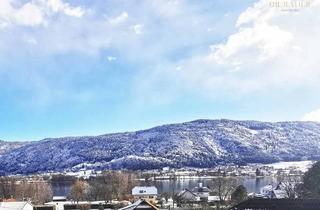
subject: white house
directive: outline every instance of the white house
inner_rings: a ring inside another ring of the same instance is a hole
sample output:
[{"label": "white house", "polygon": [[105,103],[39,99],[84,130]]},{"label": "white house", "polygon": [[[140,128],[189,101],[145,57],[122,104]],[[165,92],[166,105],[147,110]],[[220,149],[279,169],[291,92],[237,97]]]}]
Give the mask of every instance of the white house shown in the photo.
[{"label": "white house", "polygon": [[67,197],[65,196],[53,196],[52,201],[56,202],[61,201],[67,201]]},{"label": "white house", "polygon": [[198,187],[194,187],[192,190],[192,194],[193,193],[199,197],[200,197],[201,200],[208,200],[208,198],[210,194],[211,190],[207,187],[203,187],[203,184],[201,183],[200,182]]},{"label": "white house", "polygon": [[[71,201],[53,201],[43,204],[46,206],[53,206],[55,210],[64,210],[66,206],[69,206],[69,210],[70,208],[70,206],[78,205],[90,205],[92,207],[92,205],[96,206],[96,208],[92,208],[90,209],[98,209],[98,206],[105,203],[105,201],[81,201],[77,202]],[[127,203],[131,204],[130,202]],[[0,210],[2,210],[1,208]]]},{"label": "white house", "polygon": [[0,202],[0,210],[33,210],[33,206],[28,202]]},{"label": "white house", "polygon": [[141,199],[149,201],[155,204],[158,193],[158,192],[157,188],[154,186],[137,186],[132,189],[132,194],[134,198],[135,202],[136,201]]},{"label": "white house", "polygon": [[208,201],[209,203],[220,202],[220,197],[215,195],[216,196],[210,196],[209,194],[208,199]]},{"label": "white house", "polygon": [[255,197],[268,198],[274,198],[279,199],[288,198],[288,196],[285,190],[281,188],[281,182],[279,185],[275,187],[272,185],[267,185],[261,188],[260,190],[260,194],[256,194]]}]

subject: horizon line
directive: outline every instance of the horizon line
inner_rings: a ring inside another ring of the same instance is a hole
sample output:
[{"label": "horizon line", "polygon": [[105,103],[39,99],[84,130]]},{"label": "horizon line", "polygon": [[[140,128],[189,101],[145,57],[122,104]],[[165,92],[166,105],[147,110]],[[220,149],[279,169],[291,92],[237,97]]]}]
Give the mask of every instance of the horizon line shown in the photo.
[{"label": "horizon line", "polygon": [[246,120],[232,119],[222,118],[210,119],[200,118],[194,120],[179,122],[165,123],[153,126],[151,126],[147,128],[138,129],[133,128],[132,130],[118,131],[112,131],[100,134],[93,134],[85,135],[75,134],[56,136],[46,137],[40,138],[36,140],[7,140],[0,138],[0,141],[11,143],[35,142],[53,139],[66,138],[87,137],[91,137],[107,135],[124,133],[128,133],[140,131],[144,131],[156,128],[158,127],[167,126],[180,124],[189,123],[200,121],[221,121],[225,120],[227,121],[246,122],[251,121],[251,122],[272,123],[300,123],[298,122],[305,123],[320,123],[320,122],[314,121],[294,120],[275,121],[251,120]]}]

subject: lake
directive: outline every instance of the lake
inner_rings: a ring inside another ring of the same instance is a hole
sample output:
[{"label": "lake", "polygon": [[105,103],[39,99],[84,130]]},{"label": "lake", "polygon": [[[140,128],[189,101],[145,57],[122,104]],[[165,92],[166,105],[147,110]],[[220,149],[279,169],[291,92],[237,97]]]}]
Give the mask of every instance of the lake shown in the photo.
[{"label": "lake", "polygon": [[[173,186],[175,186],[175,192],[181,191],[186,188],[191,189],[194,187],[198,186],[199,183],[203,183],[203,187],[204,186],[210,185],[211,179],[205,178],[196,178],[192,179],[180,179],[175,181],[171,180],[158,180],[149,182],[149,185],[153,185],[157,187],[159,195],[160,194],[167,192],[172,194]],[[260,188],[268,184],[274,184],[278,183],[277,178],[273,177],[263,177],[259,178],[253,177],[235,177],[238,179],[239,183],[243,185],[247,188],[248,192],[259,192]],[[72,182],[54,182],[52,184],[53,194],[56,196],[68,196]],[[146,183],[141,180],[140,185],[146,185]]]}]

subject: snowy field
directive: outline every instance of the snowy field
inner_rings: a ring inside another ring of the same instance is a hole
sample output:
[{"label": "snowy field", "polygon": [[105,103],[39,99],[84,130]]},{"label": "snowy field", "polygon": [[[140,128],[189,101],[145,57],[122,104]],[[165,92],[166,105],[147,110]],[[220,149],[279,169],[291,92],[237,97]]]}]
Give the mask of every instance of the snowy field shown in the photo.
[{"label": "snowy field", "polygon": [[294,161],[290,162],[281,162],[270,164],[265,165],[267,166],[274,167],[274,169],[285,169],[294,168],[299,169],[304,172],[308,170],[312,165],[316,161]]}]

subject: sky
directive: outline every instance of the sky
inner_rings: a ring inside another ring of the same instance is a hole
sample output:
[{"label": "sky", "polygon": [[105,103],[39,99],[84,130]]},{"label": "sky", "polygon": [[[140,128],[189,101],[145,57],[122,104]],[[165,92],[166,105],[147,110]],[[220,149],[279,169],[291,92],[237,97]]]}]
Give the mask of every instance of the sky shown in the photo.
[{"label": "sky", "polygon": [[[244,0],[240,1],[228,0],[0,0],[0,139],[10,141],[25,141],[38,140],[48,137],[91,135],[146,129],[158,125],[202,119],[222,119],[277,121],[320,121],[320,71],[319,67],[320,29],[320,0],[301,0],[302,4],[296,7],[288,7],[293,0]],[[275,2],[290,2],[277,7]]]}]

